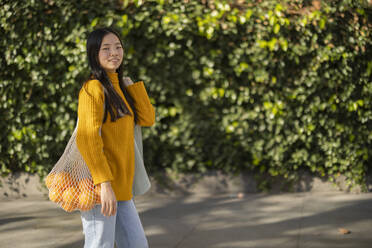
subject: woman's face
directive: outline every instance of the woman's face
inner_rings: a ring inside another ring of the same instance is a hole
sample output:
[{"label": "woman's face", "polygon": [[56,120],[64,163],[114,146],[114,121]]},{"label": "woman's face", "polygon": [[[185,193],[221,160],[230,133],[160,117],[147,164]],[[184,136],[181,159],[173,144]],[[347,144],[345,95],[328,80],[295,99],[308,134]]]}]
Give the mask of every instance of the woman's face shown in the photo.
[{"label": "woman's face", "polygon": [[123,58],[123,49],[121,45],[120,41],[117,36],[111,33],[105,35],[102,41],[100,49],[98,55],[99,62],[101,66],[106,72],[111,72],[109,73],[115,72],[122,62]]}]

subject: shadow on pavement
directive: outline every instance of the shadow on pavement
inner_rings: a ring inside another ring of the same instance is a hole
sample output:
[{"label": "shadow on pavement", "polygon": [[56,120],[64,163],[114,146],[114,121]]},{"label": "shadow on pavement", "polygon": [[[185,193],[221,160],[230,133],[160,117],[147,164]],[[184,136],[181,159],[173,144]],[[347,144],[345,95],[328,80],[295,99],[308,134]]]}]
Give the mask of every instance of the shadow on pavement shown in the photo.
[{"label": "shadow on pavement", "polygon": [[3,225],[5,225],[11,223],[18,222],[22,222],[32,219],[34,219],[34,217],[24,216],[23,217],[19,217],[5,218],[0,218],[0,226]]},{"label": "shadow on pavement", "polygon": [[[320,247],[352,247],[365,248],[370,247],[372,240],[369,229],[372,225],[372,198],[371,194],[356,195],[331,193],[327,194],[290,194],[248,194],[242,200],[232,196],[221,195],[204,197],[191,195],[175,197],[168,197],[164,195],[154,196],[144,196],[135,201],[151,248],[175,248],[224,247],[228,248],[237,247]],[[60,234],[66,238],[57,242],[59,246],[48,246],[60,248],[73,248],[83,247],[83,237],[80,217],[79,213],[71,214],[63,213],[58,209],[53,209],[48,205],[43,210],[37,209],[31,209],[20,216],[15,212],[7,213],[0,211],[0,243],[11,239],[3,235],[17,232],[20,237],[24,233],[23,241],[26,246],[31,239],[28,234],[37,226],[39,235],[38,242],[50,240],[52,236]],[[339,226],[350,230],[352,234],[344,235],[338,233]],[[35,243],[28,247],[49,247],[42,244]],[[70,234],[76,233],[73,238],[67,239]]]}]

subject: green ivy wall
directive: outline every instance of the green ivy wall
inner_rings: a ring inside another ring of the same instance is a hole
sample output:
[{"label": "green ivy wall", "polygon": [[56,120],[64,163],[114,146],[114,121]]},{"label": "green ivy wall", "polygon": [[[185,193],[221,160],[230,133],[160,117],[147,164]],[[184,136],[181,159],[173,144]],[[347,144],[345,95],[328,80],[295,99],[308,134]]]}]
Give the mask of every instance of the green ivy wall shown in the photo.
[{"label": "green ivy wall", "polygon": [[279,176],[292,180],[297,178],[300,169],[334,180],[338,175],[345,175],[350,186],[364,185],[366,174],[372,162],[372,96],[371,23],[372,7],[365,1],[229,1],[106,1],[92,0],[72,1],[62,0],[26,1],[2,1],[0,9],[0,60],[2,68],[0,72],[0,113],[1,117],[0,166],[2,175],[15,171],[24,171],[45,175],[59,158],[75,126],[78,90],[89,73],[85,53],[85,41],[88,33],[98,26],[113,26],[121,32],[125,45],[125,72],[135,80],[144,80],[152,101],[156,108],[156,125],[144,130],[146,162],[151,172],[168,169],[179,172],[203,172],[209,170],[221,170],[231,173],[252,170],[257,173]]}]

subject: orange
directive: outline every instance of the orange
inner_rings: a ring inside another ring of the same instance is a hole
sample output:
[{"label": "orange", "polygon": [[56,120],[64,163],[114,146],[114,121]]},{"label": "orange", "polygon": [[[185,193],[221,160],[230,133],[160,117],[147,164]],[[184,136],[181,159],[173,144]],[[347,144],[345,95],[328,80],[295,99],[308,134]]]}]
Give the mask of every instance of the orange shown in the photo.
[{"label": "orange", "polygon": [[101,186],[99,185],[95,185],[94,188],[95,202],[99,204],[101,203]]},{"label": "orange", "polygon": [[57,203],[61,201],[62,199],[62,192],[57,188],[52,188],[49,192],[49,199],[52,201]]},{"label": "orange", "polygon": [[68,203],[69,202],[63,202],[61,206],[65,211],[70,212],[71,212],[76,209],[76,204],[72,202]]},{"label": "orange", "polygon": [[54,185],[53,181],[55,177],[55,173],[52,173],[48,174],[45,180],[45,184],[49,190],[51,187],[52,189],[53,183]]},{"label": "orange", "polygon": [[88,178],[85,178],[81,180],[78,185],[80,191],[92,191],[94,187],[93,182],[92,180]]},{"label": "orange", "polygon": [[63,188],[63,189],[68,187],[72,185],[72,180],[70,174],[66,172],[58,172],[55,176],[54,180],[54,184],[59,187]]},{"label": "orange", "polygon": [[66,203],[77,203],[78,199],[79,191],[76,187],[73,186],[71,187],[66,188],[62,195],[63,202]]},{"label": "orange", "polygon": [[70,176],[68,179],[69,179],[68,184],[68,186],[76,186],[77,187],[78,186],[77,179]]},{"label": "orange", "polygon": [[84,191],[79,195],[79,202],[78,206],[80,210],[85,211],[87,211],[93,208],[94,206],[94,192]]}]

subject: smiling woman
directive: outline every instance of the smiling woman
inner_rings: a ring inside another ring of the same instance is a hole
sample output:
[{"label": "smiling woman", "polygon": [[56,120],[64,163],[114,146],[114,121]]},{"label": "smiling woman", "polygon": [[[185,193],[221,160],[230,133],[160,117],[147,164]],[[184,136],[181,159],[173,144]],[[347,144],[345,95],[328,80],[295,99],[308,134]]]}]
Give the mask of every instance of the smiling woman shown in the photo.
[{"label": "smiling woman", "polygon": [[90,210],[81,212],[81,215],[85,237],[85,247],[114,247],[114,241],[118,247],[124,247],[143,248],[148,247],[147,240],[140,220],[133,201],[133,186],[135,167],[134,132],[135,124],[142,126],[152,126],[155,120],[155,110],[151,104],[144,85],[142,81],[134,83],[129,77],[123,77],[123,45],[117,32],[108,28],[102,28],[94,31],[89,35],[87,42],[87,51],[91,74],[90,79],[86,81],[79,92],[78,111],[78,127],[76,137],[76,143],[79,150],[90,171],[94,186],[100,186],[100,203]]}]

